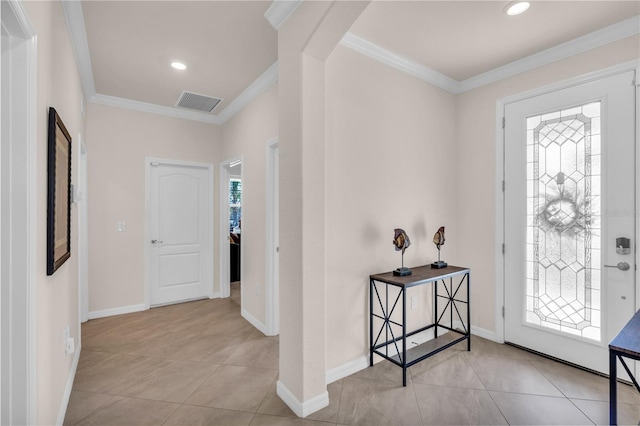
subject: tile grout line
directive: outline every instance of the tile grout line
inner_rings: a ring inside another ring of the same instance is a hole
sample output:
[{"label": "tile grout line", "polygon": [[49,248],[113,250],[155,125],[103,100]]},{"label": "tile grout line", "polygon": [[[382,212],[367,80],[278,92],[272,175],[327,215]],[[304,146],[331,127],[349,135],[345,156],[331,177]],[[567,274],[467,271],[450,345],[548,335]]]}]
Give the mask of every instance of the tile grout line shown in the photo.
[{"label": "tile grout line", "polygon": [[336,426],[338,423],[338,421],[340,417],[339,415],[342,402],[342,396],[344,388],[344,378],[340,379],[341,382],[340,393],[338,401],[338,408],[336,412]]},{"label": "tile grout line", "polygon": [[164,425],[179,409],[185,404],[181,403],[183,404],[177,404],[178,406],[162,421],[161,425]]},{"label": "tile grout line", "polygon": [[[74,425],[81,424],[82,421],[93,414],[101,409],[112,400],[115,396],[113,395],[103,394],[99,394],[102,395],[106,395],[110,397],[101,405],[95,408],[86,415],[77,420],[74,424]],[[63,419],[63,425],[65,424],[64,420],[66,419],[68,412],[68,408],[65,414],[65,419]],[[72,388],[72,393],[74,392]],[[79,392],[83,392],[85,391],[81,391]],[[78,392],[77,389],[76,392]]]},{"label": "tile grout line", "polygon": [[505,414],[502,410],[499,405],[495,400],[490,390],[486,386],[480,375],[478,373],[473,365],[470,361],[466,353],[462,355],[465,357],[465,360],[469,365],[476,376],[477,376],[485,391],[500,414],[508,426],[510,424]]},{"label": "tile grout line", "polygon": [[572,399],[565,394],[547,375],[544,370],[537,367],[533,362],[534,361],[530,361],[531,365],[551,383],[563,396],[568,401],[581,413],[595,425],[598,424],[592,418],[573,402]]},{"label": "tile grout line", "polygon": [[[220,365],[216,364],[215,363],[216,367],[207,377],[203,380],[201,382],[184,400],[182,403],[183,406],[201,387],[202,387],[207,380],[217,372],[220,367]],[[215,365],[213,364],[208,364],[211,365]]]},{"label": "tile grout line", "polygon": [[420,406],[415,389],[415,388],[412,375],[411,376],[412,379],[410,384],[412,389],[413,394],[416,404],[422,425],[425,425],[425,422],[423,414],[421,409]]}]

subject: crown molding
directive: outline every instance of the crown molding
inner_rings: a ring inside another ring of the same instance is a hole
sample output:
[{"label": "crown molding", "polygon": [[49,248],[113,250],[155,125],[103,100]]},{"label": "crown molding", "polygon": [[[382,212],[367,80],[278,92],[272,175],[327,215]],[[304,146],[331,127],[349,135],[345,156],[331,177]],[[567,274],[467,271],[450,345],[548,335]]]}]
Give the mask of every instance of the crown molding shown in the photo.
[{"label": "crown molding", "polygon": [[302,2],[304,0],[274,0],[270,6],[267,10],[264,15],[265,17],[277,31],[295,10]]},{"label": "crown molding", "polygon": [[175,107],[164,106],[117,97],[100,94],[96,94],[89,99],[90,102],[104,105],[111,106],[143,112],[161,115],[170,117],[202,122],[212,124],[222,124],[222,120],[217,116],[199,112],[191,111]]},{"label": "crown molding", "polygon": [[100,94],[95,94],[88,100],[94,103],[128,109],[143,112],[162,115],[170,117],[190,120],[219,125],[223,124],[255,99],[278,80],[278,62],[275,62],[226,107],[222,112],[216,115],[200,112],[187,110],[182,108],[158,105],[124,98]]},{"label": "crown molding", "polygon": [[80,77],[85,97],[88,99],[92,98],[96,93],[87,38],[82,9],[81,1],[62,0],[62,4],[68,31],[70,35]]},{"label": "crown molding", "polygon": [[458,93],[459,82],[437,71],[396,54],[364,39],[352,33],[348,32],[341,40],[341,44],[380,62],[441,88],[452,93]]},{"label": "crown molding", "polygon": [[[278,80],[278,66],[277,61],[272,65],[237,97],[218,115],[203,113],[170,106],[165,106],[96,93],[88,44],[81,3],[81,1],[63,0],[62,3],[68,30],[70,35],[85,96],[89,102],[178,118],[213,124],[222,124],[250,103],[264,91]],[[269,9],[277,10],[280,17],[279,25],[291,14],[302,0],[290,1],[276,0]],[[20,7],[20,2],[14,2]],[[285,6],[287,11],[283,13]]]},{"label": "crown molding", "polygon": [[[9,18],[5,19],[2,23],[10,35],[14,35],[25,39],[29,39],[37,35],[34,28],[21,1],[15,0],[9,0],[7,1],[2,1],[1,9],[2,9],[1,13]],[[4,9],[9,8],[10,10]]]},{"label": "crown molding", "polygon": [[259,96],[262,93],[272,85],[278,81],[278,62],[276,61],[239,95],[223,110],[218,114],[219,120],[223,123],[233,116]]},{"label": "crown molding", "polygon": [[508,64],[459,82],[460,93],[468,91],[508,78],[570,57],[640,33],[640,15],[628,19],[553,47]]},{"label": "crown molding", "polygon": [[587,51],[640,33],[640,15],[628,19],[529,56],[462,81],[458,81],[425,66],[400,56],[362,38],[351,33],[347,33],[342,39],[341,44],[376,60],[450,92],[454,94],[459,94],[553,63]]},{"label": "crown molding", "polygon": [[[454,94],[459,94],[523,73],[636,34],[640,33],[640,15],[634,17],[519,60],[462,81],[458,81],[430,68],[405,58],[351,33],[347,33],[341,40],[341,44],[369,57]],[[63,0],[62,4],[69,32],[72,42],[85,97],[91,102],[144,112],[214,124],[222,124],[246,106],[278,80],[278,62],[273,64],[236,98],[219,115],[214,115],[105,95],[96,93],[81,3],[80,1]],[[275,0],[264,15],[275,28],[279,28],[300,4],[303,0]],[[21,16],[29,22],[20,2],[13,0],[7,3],[13,8],[17,5]]]}]

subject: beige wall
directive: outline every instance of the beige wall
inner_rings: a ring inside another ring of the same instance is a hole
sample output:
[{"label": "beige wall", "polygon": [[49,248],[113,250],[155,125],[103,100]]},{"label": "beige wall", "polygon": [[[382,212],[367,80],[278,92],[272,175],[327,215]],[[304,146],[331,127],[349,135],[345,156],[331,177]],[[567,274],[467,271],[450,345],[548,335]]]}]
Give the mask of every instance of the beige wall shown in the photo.
[{"label": "beige wall", "polygon": [[[455,140],[456,109],[453,95],[339,45],[327,61],[326,229],[327,365],[328,370],[367,354],[368,342],[368,276],[400,267],[401,257],[392,244],[394,228],[404,228],[413,243],[405,252],[405,265],[410,267],[428,264],[437,259],[437,251],[431,240],[439,226],[446,226],[447,240],[441,251],[443,259],[454,265],[459,264],[458,250],[460,238],[457,208],[457,150]],[[425,314],[430,315],[431,299],[419,292],[415,292],[419,301],[418,310],[408,312],[411,323],[420,319],[416,314],[426,308]]]},{"label": "beige wall", "polygon": [[[266,321],[265,289],[266,281],[266,180],[267,142],[278,136],[278,87],[276,83],[222,126],[222,152],[220,157],[222,161],[242,156],[243,185],[242,236],[242,289],[243,293],[242,308],[264,325]],[[216,210],[216,221],[218,221],[218,210]]]},{"label": "beige wall", "polygon": [[459,153],[456,166],[459,182],[457,210],[459,214],[459,245],[460,261],[472,268],[472,324],[489,332],[495,332],[495,284],[496,276],[494,251],[497,244],[502,243],[495,240],[495,222],[496,216],[495,199],[496,163],[495,159],[496,145],[496,101],[500,99],[624,62],[640,58],[640,37],[634,36],[572,57],[562,61],[468,92],[458,96],[456,122]]},{"label": "beige wall", "polygon": [[[400,258],[390,245],[394,227],[403,227],[412,239],[412,245],[405,254],[405,264],[412,266],[429,263],[438,255],[430,239],[439,225],[447,226],[447,242],[442,251],[443,260],[472,269],[472,322],[477,331],[491,336],[495,331],[495,187],[495,112],[498,99],[638,58],[640,54],[639,37],[635,36],[458,96],[453,95],[342,47],[338,47],[327,62],[326,230],[327,352],[327,369],[331,370],[366,354],[368,345],[368,274],[397,268]],[[418,294],[418,303],[424,305],[427,318],[431,301],[428,295]],[[408,320],[417,324],[421,317],[410,311]]]},{"label": "beige wall", "polygon": [[[144,304],[145,262],[145,158],[150,157],[218,164],[220,144],[220,126],[167,117],[90,103],[87,109],[87,145],[89,216],[89,313]],[[126,232],[117,232],[116,221],[126,222]],[[217,263],[213,265],[217,292]],[[217,259],[218,244],[214,244],[214,259]],[[214,182],[214,198],[217,193],[217,176]],[[219,237],[215,227],[214,242]]]},{"label": "beige wall", "polygon": [[47,141],[48,108],[52,106],[56,109],[73,139],[72,146],[73,159],[72,170],[72,183],[77,183],[78,160],[78,135],[84,133],[84,125],[81,110],[82,91],[72,48],[60,2],[23,2],[25,8],[37,35],[36,143],[37,147],[36,206],[37,223],[36,236],[36,294],[37,408],[37,424],[56,424],[75,355],[65,355],[63,335],[66,326],[70,326],[70,334],[78,343],[79,332],[77,262],[78,258],[77,209],[73,204],[71,208],[71,257],[49,278],[46,273]]}]

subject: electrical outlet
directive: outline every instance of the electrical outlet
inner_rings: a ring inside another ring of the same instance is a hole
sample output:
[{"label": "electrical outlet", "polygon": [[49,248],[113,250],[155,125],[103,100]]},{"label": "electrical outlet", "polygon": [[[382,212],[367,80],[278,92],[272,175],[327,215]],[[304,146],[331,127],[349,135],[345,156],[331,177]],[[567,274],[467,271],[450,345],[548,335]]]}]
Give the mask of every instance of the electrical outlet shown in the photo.
[{"label": "electrical outlet", "polygon": [[72,354],[75,352],[75,343],[73,338],[68,338],[66,341],[65,348],[65,352],[67,355]]},{"label": "electrical outlet", "polygon": [[70,330],[69,325],[67,325],[63,333],[63,340],[64,344],[65,352],[67,355],[71,354],[75,352],[75,344],[74,340],[70,335]]},{"label": "electrical outlet", "polygon": [[411,309],[415,309],[417,306],[417,298],[416,296],[412,296],[411,299]]}]

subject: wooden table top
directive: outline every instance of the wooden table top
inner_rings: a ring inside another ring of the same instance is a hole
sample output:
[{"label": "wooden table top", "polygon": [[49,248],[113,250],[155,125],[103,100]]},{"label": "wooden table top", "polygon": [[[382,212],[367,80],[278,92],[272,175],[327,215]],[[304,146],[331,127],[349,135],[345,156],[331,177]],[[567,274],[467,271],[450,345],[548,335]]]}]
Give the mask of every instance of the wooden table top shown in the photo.
[{"label": "wooden table top", "polygon": [[640,309],[623,328],[611,342],[609,348],[628,355],[636,359],[640,358]]},{"label": "wooden table top", "polygon": [[450,265],[444,268],[436,269],[428,265],[410,268],[412,271],[412,275],[404,276],[394,276],[392,271],[378,274],[371,275],[369,279],[402,287],[410,287],[446,278],[464,273],[469,272],[469,268]]}]

